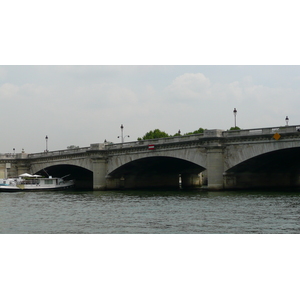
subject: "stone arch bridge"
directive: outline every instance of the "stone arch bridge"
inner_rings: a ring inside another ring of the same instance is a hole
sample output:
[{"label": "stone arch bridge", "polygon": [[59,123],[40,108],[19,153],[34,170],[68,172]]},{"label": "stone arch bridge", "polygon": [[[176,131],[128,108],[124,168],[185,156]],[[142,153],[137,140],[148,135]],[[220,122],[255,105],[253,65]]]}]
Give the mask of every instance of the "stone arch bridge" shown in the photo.
[{"label": "stone arch bridge", "polygon": [[265,128],[230,131],[216,130],[205,130],[204,134],[199,134],[117,144],[91,144],[90,147],[49,152],[28,154],[22,153],[14,155],[10,154],[1,154],[0,159],[0,177],[11,176],[16,176],[21,173],[27,172],[57,176],[69,175],[76,180],[77,187],[97,190],[114,189],[131,189],[155,187],[187,187],[204,186],[211,190],[232,189],[241,189],[267,187],[300,187],[300,125],[271,128]]}]

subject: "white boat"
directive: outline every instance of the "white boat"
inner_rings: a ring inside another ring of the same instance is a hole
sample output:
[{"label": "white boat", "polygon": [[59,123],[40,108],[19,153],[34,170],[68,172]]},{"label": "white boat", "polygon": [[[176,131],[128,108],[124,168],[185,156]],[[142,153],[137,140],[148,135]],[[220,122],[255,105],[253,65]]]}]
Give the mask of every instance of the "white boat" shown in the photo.
[{"label": "white boat", "polygon": [[6,192],[29,191],[34,191],[57,190],[62,190],[72,188],[74,185],[74,181],[72,180],[65,181],[64,178],[68,176],[68,175],[61,178],[49,176],[48,178],[41,177],[40,175],[33,175],[26,173],[19,175],[19,178],[14,178],[0,179],[0,192]]}]

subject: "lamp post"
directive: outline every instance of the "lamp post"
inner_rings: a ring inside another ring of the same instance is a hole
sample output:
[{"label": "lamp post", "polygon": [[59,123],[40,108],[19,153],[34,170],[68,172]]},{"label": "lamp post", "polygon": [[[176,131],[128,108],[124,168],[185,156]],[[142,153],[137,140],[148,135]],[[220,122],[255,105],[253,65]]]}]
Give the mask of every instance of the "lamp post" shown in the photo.
[{"label": "lamp post", "polygon": [[236,127],[236,121],[237,111],[235,107],[233,111],[234,117],[234,126],[236,129],[237,125]]},{"label": "lamp post", "polygon": [[48,152],[48,138],[47,134],[45,138],[46,142],[46,152]]},{"label": "lamp post", "polygon": [[131,137],[128,135],[124,136],[123,133],[123,131],[124,127],[122,123],[120,129],[121,127],[121,136],[118,136],[118,138],[121,138],[121,142],[124,143],[124,139],[127,137]]},{"label": "lamp post", "polygon": [[286,123],[286,126],[288,126],[289,119],[287,115],[285,119]]}]

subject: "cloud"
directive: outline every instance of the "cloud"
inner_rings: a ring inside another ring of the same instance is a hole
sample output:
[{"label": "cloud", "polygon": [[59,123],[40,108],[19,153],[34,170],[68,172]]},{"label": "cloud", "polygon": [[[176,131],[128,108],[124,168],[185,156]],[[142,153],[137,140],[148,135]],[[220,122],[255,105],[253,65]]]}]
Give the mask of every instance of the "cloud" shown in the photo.
[{"label": "cloud", "polygon": [[8,101],[14,99],[19,90],[18,86],[12,85],[14,84],[6,83],[0,87],[0,96],[3,100],[4,101]]},{"label": "cloud", "polygon": [[297,111],[297,99],[299,99],[299,89],[290,88],[286,84],[283,86],[275,86],[266,84],[258,84],[254,83],[253,76],[248,75],[242,77],[238,80],[226,83],[221,83],[217,81],[213,81],[201,73],[187,73],[178,76],[164,89],[164,95],[166,103],[172,103],[170,116],[177,118],[178,114],[176,112],[180,111],[183,119],[185,118],[184,114],[189,116],[189,124],[197,129],[196,123],[205,128],[216,128],[227,129],[231,127],[233,118],[232,113],[234,107],[238,108],[238,114],[239,126],[243,128],[250,128],[279,125],[286,115],[291,115]]},{"label": "cloud", "polygon": [[187,73],[182,75],[175,78],[171,84],[165,88],[165,93],[167,98],[173,101],[182,101],[182,100],[186,101],[205,100],[210,98],[211,90],[211,84],[210,80],[200,73],[195,74],[191,73]]}]

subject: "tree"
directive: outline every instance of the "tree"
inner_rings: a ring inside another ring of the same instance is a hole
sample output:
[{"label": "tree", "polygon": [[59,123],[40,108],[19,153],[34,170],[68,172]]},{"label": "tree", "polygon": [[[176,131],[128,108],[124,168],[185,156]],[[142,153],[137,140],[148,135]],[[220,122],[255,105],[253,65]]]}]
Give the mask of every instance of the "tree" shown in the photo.
[{"label": "tree", "polygon": [[240,128],[236,126],[237,127],[232,127],[228,130],[242,130]]},{"label": "tree", "polygon": [[204,133],[204,129],[203,128],[199,128],[199,129],[194,131],[194,132],[185,133],[184,135],[186,135],[199,134]]},{"label": "tree", "polygon": [[139,136],[138,140],[140,140],[155,139],[160,138],[169,137],[169,135],[163,131],[158,130],[160,129],[155,129],[155,130],[147,132],[141,139]]},{"label": "tree", "polygon": [[[150,139],[155,139],[168,137],[172,137],[181,136],[181,134],[180,130],[175,134],[174,135],[170,135],[165,132],[158,129],[155,129],[155,130],[147,132],[141,139],[139,136],[138,141]],[[199,134],[204,133],[204,129],[203,128],[199,128],[199,129],[192,132],[187,133],[183,134],[186,135]]]}]

